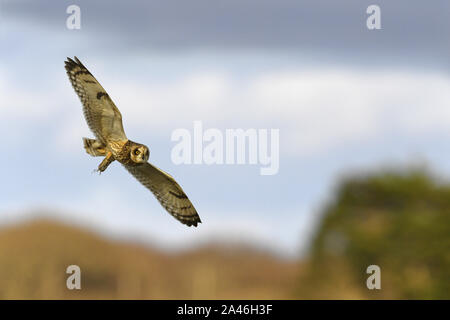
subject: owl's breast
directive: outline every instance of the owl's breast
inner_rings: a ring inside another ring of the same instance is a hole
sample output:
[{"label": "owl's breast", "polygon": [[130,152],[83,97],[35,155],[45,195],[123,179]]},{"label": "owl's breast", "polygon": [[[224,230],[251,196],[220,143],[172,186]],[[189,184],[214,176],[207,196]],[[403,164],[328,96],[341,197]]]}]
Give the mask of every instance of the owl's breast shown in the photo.
[{"label": "owl's breast", "polygon": [[116,160],[125,165],[133,166],[137,164],[131,159],[131,148],[135,143],[129,140],[125,141],[127,142],[111,142],[109,145],[115,159]]}]

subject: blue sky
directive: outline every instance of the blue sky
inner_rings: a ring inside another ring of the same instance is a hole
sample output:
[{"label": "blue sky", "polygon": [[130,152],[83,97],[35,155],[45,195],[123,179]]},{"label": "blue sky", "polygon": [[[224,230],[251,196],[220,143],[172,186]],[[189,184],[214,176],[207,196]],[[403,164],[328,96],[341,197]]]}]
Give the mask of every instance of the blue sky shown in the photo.
[{"label": "blue sky", "polygon": [[[432,4],[416,1],[381,1],[382,30],[370,31],[365,27],[366,11],[369,1],[270,1],[216,2],[195,0],[191,2],[160,1],[119,3],[99,1],[95,2],[3,1],[0,6],[0,142],[2,146],[0,198],[0,222],[12,222],[38,214],[39,209],[50,210],[53,217],[84,225],[113,237],[122,237],[156,244],[165,248],[184,248],[216,238],[231,241],[251,241],[292,256],[304,249],[318,219],[320,209],[331,196],[338,180],[342,176],[392,166],[428,165],[444,176],[450,174],[448,139],[450,135],[449,6],[448,1],[437,1]],[[65,57],[77,55],[105,88],[122,112],[128,137],[150,146],[152,163],[172,174],[193,201],[204,223],[196,229],[179,224],[164,211],[153,196],[115,163],[101,176],[91,173],[101,159],[89,157],[82,148],[81,137],[92,137],[83,118],[79,101],[69,83],[63,67]],[[280,128],[280,170],[276,176],[259,176],[259,165],[174,165],[169,157],[172,148],[171,133],[178,128],[192,129],[194,120],[201,120],[205,128],[231,129],[238,128]],[[65,26],[67,5],[78,4],[82,11],[81,30],[68,30]]]}]

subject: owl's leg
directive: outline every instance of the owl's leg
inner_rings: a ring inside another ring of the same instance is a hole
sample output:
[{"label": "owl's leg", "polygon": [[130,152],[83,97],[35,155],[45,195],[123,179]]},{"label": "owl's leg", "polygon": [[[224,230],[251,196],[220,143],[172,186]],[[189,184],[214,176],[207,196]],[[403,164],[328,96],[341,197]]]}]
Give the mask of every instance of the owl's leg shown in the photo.
[{"label": "owl's leg", "polygon": [[106,154],[106,150],[105,145],[99,141],[94,139],[83,138],[83,144],[86,151],[86,152],[92,156],[105,156]]},{"label": "owl's leg", "polygon": [[111,152],[108,152],[103,160],[98,167],[98,172],[100,172],[100,173],[106,170],[109,165],[115,160]]}]

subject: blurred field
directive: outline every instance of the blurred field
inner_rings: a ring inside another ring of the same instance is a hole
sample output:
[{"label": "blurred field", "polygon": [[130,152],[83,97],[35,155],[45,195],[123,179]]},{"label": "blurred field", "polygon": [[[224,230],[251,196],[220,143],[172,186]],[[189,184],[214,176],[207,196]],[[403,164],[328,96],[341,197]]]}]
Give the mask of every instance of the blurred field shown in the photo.
[{"label": "blurred field", "polygon": [[[172,255],[134,244],[109,241],[89,232],[55,222],[41,220],[4,228],[0,232],[0,299],[110,299],[239,299],[276,299],[289,298],[298,269],[297,263],[279,260],[265,253],[250,249],[228,248],[219,246],[197,249]],[[67,290],[66,285],[66,267],[73,264],[81,267],[82,290]]]},{"label": "blurred field", "polygon": [[[314,237],[308,256],[302,261],[289,261],[250,247],[229,247],[216,245],[170,254],[136,244],[116,242],[78,228],[46,220],[37,220],[13,226],[3,226],[0,230],[0,299],[103,299],[306,299],[450,299],[450,186],[421,171],[388,172],[348,178],[338,186],[334,199],[320,211],[322,219]],[[82,289],[70,291],[66,287],[66,267],[73,264],[80,266],[82,274]],[[381,267],[381,290],[368,290],[366,286],[366,267],[373,264]]]}]

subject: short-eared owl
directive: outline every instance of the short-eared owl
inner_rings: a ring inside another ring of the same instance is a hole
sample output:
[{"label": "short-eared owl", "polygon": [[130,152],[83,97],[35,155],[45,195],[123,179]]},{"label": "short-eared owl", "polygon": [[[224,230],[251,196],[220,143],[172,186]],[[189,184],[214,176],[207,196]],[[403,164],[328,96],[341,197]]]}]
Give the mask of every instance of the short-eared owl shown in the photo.
[{"label": "short-eared owl", "polygon": [[102,172],[115,160],[119,161],[134,177],[153,193],[163,207],[173,216],[184,224],[191,226],[197,226],[201,221],[194,207],[180,186],[171,176],[147,162],[149,158],[149,149],[144,145],[131,141],[126,137],[123,127],[121,113],[101,85],[80,61],[75,57],[75,61],[68,57],[64,64],[71,83],[82,103],[85,118],[89,127],[97,139],[83,138],[85,151],[92,156],[100,156],[105,157],[98,167],[98,171]]}]

